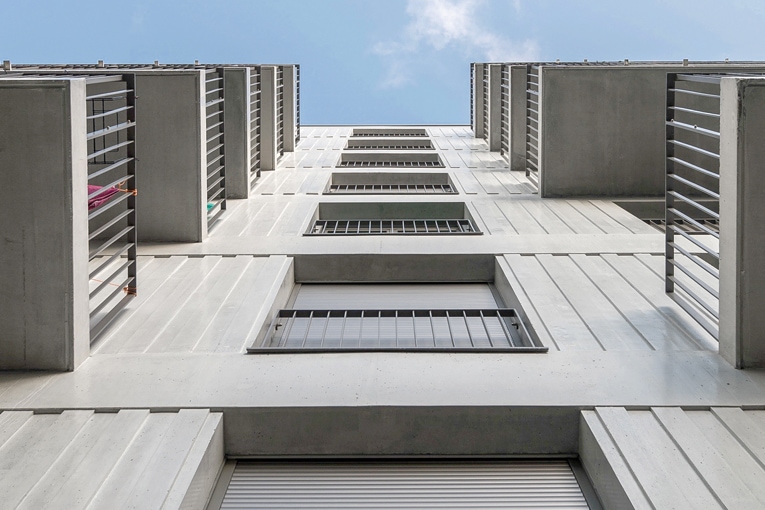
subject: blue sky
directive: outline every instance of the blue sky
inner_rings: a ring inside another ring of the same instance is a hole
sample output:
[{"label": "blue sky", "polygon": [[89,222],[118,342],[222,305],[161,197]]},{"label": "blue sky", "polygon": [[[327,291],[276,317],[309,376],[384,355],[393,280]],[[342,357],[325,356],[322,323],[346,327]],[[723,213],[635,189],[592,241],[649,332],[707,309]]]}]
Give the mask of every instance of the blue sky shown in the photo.
[{"label": "blue sky", "polygon": [[303,124],[466,124],[469,120],[469,65],[470,61],[588,60],[719,60],[765,60],[765,0],[259,0],[76,1],[4,1],[1,9],[4,21],[0,36],[0,59],[21,63],[140,62],[164,62],[301,63],[301,111]]}]

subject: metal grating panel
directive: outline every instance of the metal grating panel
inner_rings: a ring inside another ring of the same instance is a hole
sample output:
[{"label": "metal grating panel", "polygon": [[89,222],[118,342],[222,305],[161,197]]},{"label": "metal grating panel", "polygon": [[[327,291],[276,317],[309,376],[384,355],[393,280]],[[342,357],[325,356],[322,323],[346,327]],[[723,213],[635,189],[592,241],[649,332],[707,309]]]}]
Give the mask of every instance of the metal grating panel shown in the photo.
[{"label": "metal grating panel", "polygon": [[250,68],[250,98],[249,102],[250,108],[250,142],[251,142],[249,183],[252,188],[260,175],[261,137],[261,125],[262,121],[261,106],[261,70],[260,66],[254,66]]},{"label": "metal grating panel", "polygon": [[567,460],[516,460],[512,461],[450,461],[282,462],[238,461],[221,507],[226,510],[252,508],[526,508],[562,509],[589,508]]},{"label": "metal grating panel", "polygon": [[351,136],[356,137],[424,137],[428,136],[426,129],[412,128],[354,128]]},{"label": "metal grating panel", "polygon": [[366,159],[352,159],[344,156],[343,159],[338,163],[337,167],[364,167],[368,168],[375,167],[412,168],[444,168],[444,166],[440,159],[436,160],[419,160],[397,161],[378,161]]},{"label": "metal grating panel", "polygon": [[94,340],[136,293],[137,285],[136,236],[135,100],[134,75],[94,76],[86,79],[86,100],[88,188],[89,292],[90,340]]},{"label": "metal grating panel", "polygon": [[407,351],[411,350],[446,351],[534,351],[547,352],[546,348],[535,345],[514,309],[448,309],[322,310],[306,310],[284,309],[277,313],[270,326],[262,345],[248,349],[248,352],[283,352],[354,351]]},{"label": "metal grating panel", "polygon": [[354,140],[352,139],[347,142],[345,149],[348,150],[434,150],[432,142],[428,139],[424,140],[420,139],[410,140],[378,140],[368,139]]},{"label": "metal grating panel", "polygon": [[332,184],[329,189],[329,193],[334,194],[453,194],[457,191],[449,184]]},{"label": "metal grating panel", "polygon": [[719,229],[720,171],[720,76],[669,74],[667,78],[665,241],[666,270],[665,274],[666,292],[683,296],[675,300],[717,339],[719,333]]},{"label": "metal grating panel", "polygon": [[538,187],[539,155],[540,93],[540,67],[537,65],[529,65],[527,71],[526,110],[527,108],[526,135],[526,174],[530,181]]},{"label": "metal grating panel", "polygon": [[206,169],[207,207],[207,225],[208,229],[213,225],[226,209],[225,174],[224,106],[223,69],[209,69],[205,74],[206,150],[207,165]]},{"label": "metal grating panel", "polygon": [[481,234],[470,219],[360,219],[356,220],[316,220],[306,235],[446,235]]}]

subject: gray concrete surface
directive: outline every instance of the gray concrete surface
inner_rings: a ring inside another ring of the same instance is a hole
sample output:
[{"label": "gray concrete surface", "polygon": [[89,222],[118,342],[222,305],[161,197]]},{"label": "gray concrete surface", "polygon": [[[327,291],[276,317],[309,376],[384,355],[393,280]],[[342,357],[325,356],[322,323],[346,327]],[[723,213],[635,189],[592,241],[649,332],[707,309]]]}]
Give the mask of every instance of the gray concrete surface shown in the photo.
[{"label": "gray concrete surface", "polygon": [[249,182],[250,174],[251,131],[250,104],[250,68],[233,68],[224,68],[224,101],[225,105],[224,122],[225,157],[225,173],[226,198],[233,199],[245,199],[249,197],[250,186]]},{"label": "gray concrete surface", "polygon": [[0,80],[0,199],[5,207],[0,219],[0,290],[0,369],[51,370],[73,370],[89,356],[88,294],[88,272],[87,169],[85,81],[81,79],[38,79]]},{"label": "gray concrete surface", "polygon": [[723,78],[721,85],[721,122],[720,195],[720,353],[738,368],[765,368],[765,316],[762,312],[762,305],[765,300],[765,239],[763,227],[765,223],[765,174],[762,169],[765,158],[765,146],[762,135],[765,130],[765,78]]}]

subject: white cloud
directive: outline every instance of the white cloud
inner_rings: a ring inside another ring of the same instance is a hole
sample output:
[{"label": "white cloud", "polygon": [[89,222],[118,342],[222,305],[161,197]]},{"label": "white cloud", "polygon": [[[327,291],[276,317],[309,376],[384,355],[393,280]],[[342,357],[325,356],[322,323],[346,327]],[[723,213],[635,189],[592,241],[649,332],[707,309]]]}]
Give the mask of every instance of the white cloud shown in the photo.
[{"label": "white cloud", "polygon": [[[481,24],[479,16],[481,7],[485,5],[485,0],[408,0],[406,11],[410,19],[398,41],[381,42],[374,46],[373,52],[384,58],[388,65],[388,73],[382,85],[386,87],[400,87],[412,79],[405,71],[412,67],[404,61],[409,61],[424,49],[439,51],[457,49],[478,60],[495,61],[515,61],[538,60],[538,47],[534,41],[513,42],[501,35],[488,30]],[[516,12],[520,11],[521,5],[520,0],[513,0],[512,5]]]}]

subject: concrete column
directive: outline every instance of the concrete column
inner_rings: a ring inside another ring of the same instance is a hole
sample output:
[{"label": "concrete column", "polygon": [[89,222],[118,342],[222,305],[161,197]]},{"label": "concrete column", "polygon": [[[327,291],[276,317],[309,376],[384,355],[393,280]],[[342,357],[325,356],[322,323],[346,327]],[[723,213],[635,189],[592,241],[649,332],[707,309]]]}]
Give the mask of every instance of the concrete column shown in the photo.
[{"label": "concrete column", "polygon": [[49,370],[73,370],[89,356],[87,165],[85,81],[81,79],[0,79],[0,201],[3,205],[0,224],[0,369]]},{"label": "concrete column", "polygon": [[472,126],[475,138],[485,138],[484,127],[484,102],[486,99],[483,93],[483,74],[484,64],[477,63],[474,65],[473,88],[473,126]]},{"label": "concrete column", "polygon": [[225,105],[224,124],[226,187],[226,198],[245,199],[249,196],[250,155],[251,147],[250,112],[250,69],[245,67],[224,68],[224,101]]},{"label": "concrete column", "polygon": [[295,69],[294,65],[283,66],[284,106],[284,143],[283,147],[285,152],[294,152],[295,148],[296,128],[296,85],[295,81],[296,77]]},{"label": "concrete column", "polygon": [[502,64],[489,64],[489,96],[487,99],[489,102],[489,110],[488,108],[489,120],[488,124],[489,130],[487,140],[490,151],[501,151],[501,115],[502,111],[501,96],[502,72]]},{"label": "concrete column", "polygon": [[721,84],[720,203],[720,354],[737,368],[765,368],[765,314],[761,311],[765,299],[765,143],[765,78],[723,78]]},{"label": "concrete column", "polygon": [[277,66],[265,65],[261,67],[261,170],[275,170],[278,156],[278,140],[276,106],[276,90]]},{"label": "concrete column", "polygon": [[522,171],[526,171],[526,131],[527,109],[526,93],[527,85],[527,66],[523,65],[514,65],[510,67],[510,102],[509,106],[510,110],[509,116],[510,128],[510,164],[511,170]]},{"label": "concrete column", "polygon": [[138,192],[136,209],[137,221],[141,227],[138,232],[140,241],[176,242],[201,242],[207,237],[206,148],[205,89],[204,70],[187,71],[155,71],[136,74],[137,105],[136,110],[136,156],[139,162],[136,179]]}]

